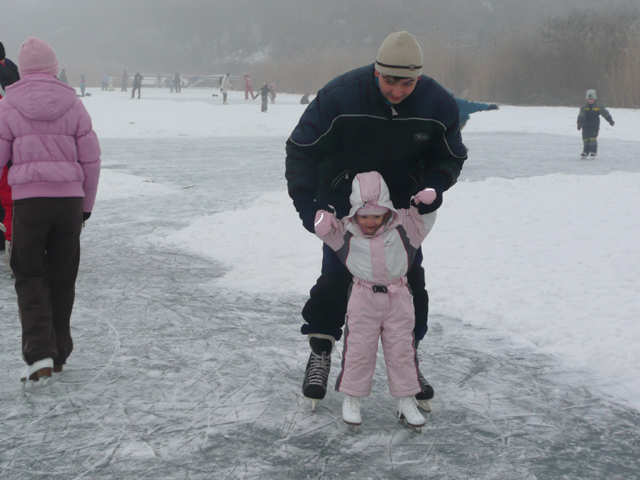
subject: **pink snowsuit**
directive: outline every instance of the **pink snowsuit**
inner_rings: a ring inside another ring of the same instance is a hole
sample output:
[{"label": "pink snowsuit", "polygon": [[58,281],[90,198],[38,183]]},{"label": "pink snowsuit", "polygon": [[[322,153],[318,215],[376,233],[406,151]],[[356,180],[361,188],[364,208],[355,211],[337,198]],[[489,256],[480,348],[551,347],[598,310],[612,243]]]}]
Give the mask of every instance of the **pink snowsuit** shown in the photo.
[{"label": "pink snowsuit", "polygon": [[[348,216],[338,220],[326,235],[318,235],[327,245],[335,251],[354,277],[352,288],[347,308],[342,369],[336,384],[336,390],[357,397],[369,395],[375,369],[379,337],[381,338],[391,394],[395,397],[404,397],[416,394],[421,390],[418,377],[413,334],[415,315],[412,296],[407,285],[406,274],[418,249],[435,222],[436,212],[420,215],[415,207],[407,209],[395,209],[390,200],[388,188],[379,172],[367,172],[356,175],[352,184],[351,204],[352,208]],[[353,217],[364,205],[387,207],[391,212],[391,217],[371,236],[365,235]]]}]

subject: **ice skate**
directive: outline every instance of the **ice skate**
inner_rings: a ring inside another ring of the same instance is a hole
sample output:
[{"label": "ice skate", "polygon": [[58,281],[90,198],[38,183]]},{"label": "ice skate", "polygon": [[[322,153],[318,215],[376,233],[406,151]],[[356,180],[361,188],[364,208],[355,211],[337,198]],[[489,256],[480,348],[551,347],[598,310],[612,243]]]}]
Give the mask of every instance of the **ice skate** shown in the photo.
[{"label": "ice skate", "polygon": [[398,399],[397,414],[400,420],[410,428],[420,433],[422,427],[426,424],[426,420],[419,411],[417,407],[415,399],[412,397],[403,397]]},{"label": "ice skate", "polygon": [[594,158],[598,155],[597,154],[596,152],[592,152],[589,154],[589,158]]},{"label": "ice skate", "polygon": [[362,421],[360,409],[360,398],[348,395],[345,395],[342,406],[342,412],[343,420],[346,424],[355,429],[361,425]]},{"label": "ice skate", "polygon": [[418,379],[421,387],[421,391],[415,395],[416,405],[422,410],[426,412],[431,412],[431,406],[430,401],[434,396],[434,389],[428,382],[418,369]]},{"label": "ice skate", "polygon": [[27,382],[27,380],[34,382],[41,380],[45,380],[50,378],[52,374],[53,366],[53,360],[50,358],[46,358],[35,362],[31,365],[26,366],[23,373],[21,377],[21,382]]},{"label": "ice skate", "polygon": [[325,338],[310,336],[309,341],[312,350],[307,364],[302,389],[304,396],[312,400],[312,410],[315,411],[318,401],[324,398],[326,394],[328,378],[331,364],[331,352],[333,344],[331,340]]}]

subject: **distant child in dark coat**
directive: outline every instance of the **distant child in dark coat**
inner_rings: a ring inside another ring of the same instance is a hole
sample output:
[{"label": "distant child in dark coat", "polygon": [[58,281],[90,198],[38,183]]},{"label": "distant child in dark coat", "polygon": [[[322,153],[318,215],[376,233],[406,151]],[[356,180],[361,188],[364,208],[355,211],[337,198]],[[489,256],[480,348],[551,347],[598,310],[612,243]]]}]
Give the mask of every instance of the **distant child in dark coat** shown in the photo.
[{"label": "distant child in dark coat", "polygon": [[600,120],[599,116],[603,116],[612,127],[615,123],[607,109],[603,106],[598,105],[597,100],[597,94],[595,89],[590,89],[586,91],[586,104],[581,107],[577,120],[577,129],[582,130],[583,146],[583,151],[580,156],[584,158],[588,156],[595,157],[597,153],[597,137],[599,132]]}]

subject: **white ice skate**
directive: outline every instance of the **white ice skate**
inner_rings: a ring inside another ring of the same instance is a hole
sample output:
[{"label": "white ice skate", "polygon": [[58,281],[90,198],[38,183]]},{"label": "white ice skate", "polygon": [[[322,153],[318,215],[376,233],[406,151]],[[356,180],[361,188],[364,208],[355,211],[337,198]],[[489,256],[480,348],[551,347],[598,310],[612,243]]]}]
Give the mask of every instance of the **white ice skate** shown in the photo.
[{"label": "white ice skate", "polygon": [[419,432],[426,422],[426,420],[418,410],[414,397],[402,397],[398,399],[397,416],[410,428]]},{"label": "white ice skate", "polygon": [[342,410],[343,420],[348,425],[356,428],[361,425],[362,421],[360,409],[360,398],[348,395],[345,395],[342,406]]},{"label": "white ice skate", "polygon": [[51,377],[53,368],[54,367],[52,358],[46,358],[35,362],[31,365],[27,365],[24,370],[21,376],[21,382],[27,382],[27,380],[33,382],[37,382],[41,380],[47,381]]}]

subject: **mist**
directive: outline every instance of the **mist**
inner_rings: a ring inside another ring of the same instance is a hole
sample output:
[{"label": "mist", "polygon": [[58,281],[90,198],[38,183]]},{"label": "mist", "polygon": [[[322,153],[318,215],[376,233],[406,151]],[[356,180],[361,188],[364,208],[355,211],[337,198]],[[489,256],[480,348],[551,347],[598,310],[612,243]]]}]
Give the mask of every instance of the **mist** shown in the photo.
[{"label": "mist", "polygon": [[[458,93],[502,102],[571,104],[581,100],[584,88],[597,87],[608,94],[610,105],[633,106],[640,104],[637,77],[640,67],[631,58],[639,58],[638,45],[631,43],[640,29],[640,15],[637,3],[629,0],[452,0],[444,3],[438,0],[268,0],[114,0],[110,1],[22,0],[2,6],[2,38],[8,57],[16,60],[20,44],[29,35],[35,35],[52,44],[72,83],[85,73],[89,85],[97,85],[106,73],[118,79],[123,69],[149,74],[177,72],[187,75],[230,73],[237,76],[247,73],[262,81],[274,81],[281,89],[292,92],[315,91],[338,73],[371,62],[382,39],[390,32],[405,29],[418,36],[425,52],[425,72]],[[572,49],[565,48],[557,35],[573,22]],[[586,64],[591,73],[590,79],[558,66]],[[612,48],[619,63],[612,65],[612,52],[593,44],[592,31],[602,32],[600,42]],[[604,25],[626,19],[623,31],[618,24],[613,40]],[[630,59],[618,58],[617,52],[632,53]],[[544,77],[545,83],[530,82],[536,75]],[[556,43],[548,51],[544,48],[551,39]],[[553,70],[541,69],[540,65],[553,65]]]}]

